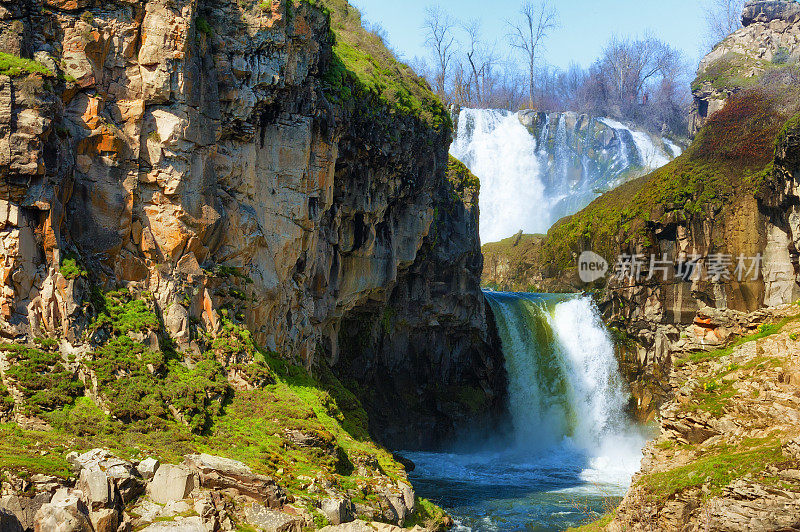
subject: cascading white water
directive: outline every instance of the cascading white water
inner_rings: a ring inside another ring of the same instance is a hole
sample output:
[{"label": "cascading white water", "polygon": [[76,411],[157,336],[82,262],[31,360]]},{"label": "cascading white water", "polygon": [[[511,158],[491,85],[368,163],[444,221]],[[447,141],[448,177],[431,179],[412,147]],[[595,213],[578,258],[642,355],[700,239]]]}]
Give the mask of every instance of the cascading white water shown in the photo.
[{"label": "cascading white water", "polygon": [[[543,233],[561,217],[576,212],[587,205],[603,191],[618,185],[633,169],[658,168],[680,154],[680,148],[666,139],[659,145],[646,133],[631,129],[620,123],[609,119],[589,119],[589,126],[575,127],[575,113],[568,127],[566,114],[555,115],[541,114],[538,130],[528,129],[523,123],[520,114],[502,110],[462,109],[459,114],[455,138],[450,153],[466,164],[481,181],[480,208],[481,212],[480,235],[483,243],[494,242],[513,235],[520,230],[527,233]],[[598,131],[600,127],[608,130],[614,139],[599,140],[605,135],[594,136],[587,131]]]},{"label": "cascading white water", "polygon": [[619,374],[612,341],[592,301],[586,297],[540,294],[511,294],[488,291],[486,295],[494,313],[502,343],[508,377],[508,399],[512,428],[507,436],[462,453],[414,453],[409,456],[418,466],[414,479],[423,496],[432,497],[450,509],[462,525],[460,530],[560,530],[581,523],[587,516],[579,507],[603,508],[605,500],[621,496],[639,465],[644,436],[627,418],[625,411],[627,392]]},{"label": "cascading white water", "polygon": [[[514,294],[487,292],[486,296],[492,306],[502,340],[509,381],[509,408],[514,428],[514,438],[517,445],[527,449],[538,449],[569,439],[570,443],[592,454],[605,447],[610,449],[609,440],[619,443],[620,435],[637,434],[628,421],[625,412],[627,393],[618,371],[612,340],[590,299],[538,294]],[[639,455],[636,448],[630,455]]]},{"label": "cascading white water", "polygon": [[463,134],[457,135],[451,147],[451,153],[469,167],[480,179],[481,238],[483,242],[492,242],[513,234],[523,227],[542,227],[550,221],[548,215],[541,207],[544,197],[545,188],[540,180],[540,167],[536,152],[536,142],[514,113],[498,110],[481,110],[463,109],[459,118],[459,130]]},{"label": "cascading white water", "polygon": [[658,168],[667,164],[674,156],[665,152],[665,150],[655,145],[649,135],[640,131],[634,131],[618,121],[606,118],[602,118],[600,121],[615,130],[628,132],[632,137],[636,146],[641,166],[648,168]]}]

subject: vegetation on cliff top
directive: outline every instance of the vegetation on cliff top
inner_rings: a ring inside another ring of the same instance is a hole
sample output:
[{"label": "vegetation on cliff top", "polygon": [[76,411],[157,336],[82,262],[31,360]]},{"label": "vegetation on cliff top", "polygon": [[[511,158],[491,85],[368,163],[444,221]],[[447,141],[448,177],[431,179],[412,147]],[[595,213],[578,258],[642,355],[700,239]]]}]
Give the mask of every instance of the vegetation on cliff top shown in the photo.
[{"label": "vegetation on cliff top", "polygon": [[456,192],[461,193],[468,189],[473,189],[480,190],[480,180],[460,161],[451,155],[449,157],[447,177],[454,187]]},{"label": "vegetation on cliff top", "polygon": [[417,75],[410,67],[398,61],[379,36],[363,28],[360,12],[345,0],[318,0],[330,13],[331,27],[336,39],[332,63],[324,76],[329,96],[341,103],[351,103],[367,95],[374,95],[396,113],[417,117],[430,127],[437,131],[444,127],[450,128],[450,119],[448,111],[432,91],[425,80]]}]

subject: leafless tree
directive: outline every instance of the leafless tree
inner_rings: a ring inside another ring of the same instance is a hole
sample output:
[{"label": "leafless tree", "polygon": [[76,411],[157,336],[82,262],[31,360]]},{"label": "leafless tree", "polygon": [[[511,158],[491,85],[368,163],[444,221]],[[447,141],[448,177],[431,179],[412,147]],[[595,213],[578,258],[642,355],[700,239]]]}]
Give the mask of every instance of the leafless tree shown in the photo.
[{"label": "leafless tree", "polygon": [[602,60],[602,65],[606,71],[611,90],[620,101],[626,103],[633,103],[645,97],[644,90],[651,81],[666,76],[678,59],[678,53],[662,42],[652,37],[633,40],[614,37],[606,47]]},{"label": "leafless tree", "polygon": [[456,23],[454,19],[438,5],[427,8],[424,23],[424,28],[426,32],[426,43],[435,59],[434,87],[439,96],[447,101],[447,86],[449,70],[454,58],[456,47],[456,40],[454,34]]},{"label": "leafless tree", "polygon": [[704,7],[707,26],[707,33],[706,37],[709,48],[714,46],[735,31],[742,27],[741,18],[744,4],[744,0],[706,0]]},{"label": "leafless tree", "polygon": [[550,0],[540,0],[536,2],[526,1],[519,11],[520,19],[516,21],[508,21],[509,29],[509,42],[511,46],[524,54],[528,69],[528,81],[529,103],[533,106],[535,94],[535,80],[536,66],[543,43],[550,32],[558,26],[558,12]]},{"label": "leafless tree", "polygon": [[467,86],[469,96],[469,104],[474,107],[485,107],[488,96],[487,91],[488,87],[495,84],[493,79],[498,73],[495,68],[498,60],[493,45],[489,45],[483,41],[480,22],[475,20],[460,24],[467,38],[464,48],[464,55],[466,59],[466,65],[469,71]]}]

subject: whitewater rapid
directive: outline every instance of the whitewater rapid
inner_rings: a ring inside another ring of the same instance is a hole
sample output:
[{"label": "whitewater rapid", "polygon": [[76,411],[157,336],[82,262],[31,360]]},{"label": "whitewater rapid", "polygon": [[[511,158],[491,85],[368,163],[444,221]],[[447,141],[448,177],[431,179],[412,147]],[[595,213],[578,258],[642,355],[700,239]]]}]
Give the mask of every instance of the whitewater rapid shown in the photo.
[{"label": "whitewater rapid", "polygon": [[487,291],[486,296],[494,313],[502,343],[508,377],[508,401],[510,428],[505,434],[491,436],[450,453],[412,453],[408,456],[418,465],[412,476],[419,493],[444,505],[457,519],[461,530],[477,532],[487,530],[560,530],[580,524],[588,518],[587,509],[602,514],[623,495],[639,466],[646,437],[642,430],[629,421],[625,411],[628,394],[616,362],[612,341],[592,301],[586,297],[540,294],[512,294]]},{"label": "whitewater rapid", "polygon": [[[482,109],[462,109],[458,117],[456,134],[450,151],[453,156],[465,163],[481,182],[480,207],[480,235],[482,243],[495,242],[513,235],[521,230],[526,233],[545,233],[554,222],[585,207],[603,191],[617,186],[634,171],[642,172],[662,166],[680,154],[681,148],[667,139],[655,139],[645,132],[634,130],[617,121],[604,118],[590,119],[590,124],[602,124],[616,132],[612,147],[598,148],[597,139],[587,138],[577,143],[571,141],[565,115],[545,115],[538,145],[533,133],[523,125],[520,114],[502,110]],[[587,155],[597,148],[602,152]]]}]

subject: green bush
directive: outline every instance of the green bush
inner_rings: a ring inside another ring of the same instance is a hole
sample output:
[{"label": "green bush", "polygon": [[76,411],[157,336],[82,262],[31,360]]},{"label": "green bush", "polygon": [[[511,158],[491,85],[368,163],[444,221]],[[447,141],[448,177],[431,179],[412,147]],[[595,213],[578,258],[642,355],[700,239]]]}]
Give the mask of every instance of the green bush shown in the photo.
[{"label": "green bush", "polygon": [[75,379],[75,373],[66,368],[61,357],[58,352],[48,352],[18,344],[7,344],[0,347],[6,353],[11,366],[6,372],[7,376],[12,379],[24,397],[23,411],[28,414],[36,415],[54,410],[63,406],[72,404],[77,396],[81,395],[83,391],[83,384]]},{"label": "green bush", "polygon": [[60,273],[67,279],[75,279],[79,277],[86,277],[89,273],[80,266],[76,258],[74,257],[68,256],[61,262]]},{"label": "green bush", "polygon": [[95,292],[94,301],[98,309],[98,318],[95,323],[95,327],[99,328],[108,325],[118,334],[126,334],[132,331],[156,330],[159,326],[158,318],[144,299],[145,293],[135,297],[126,290],[119,290],[102,294]]},{"label": "green bush", "polygon": [[0,75],[6,75],[12,77],[18,77],[31,74],[40,74],[46,77],[55,77],[54,73],[44,65],[35,60],[27,59],[3,52],[0,52]]}]

